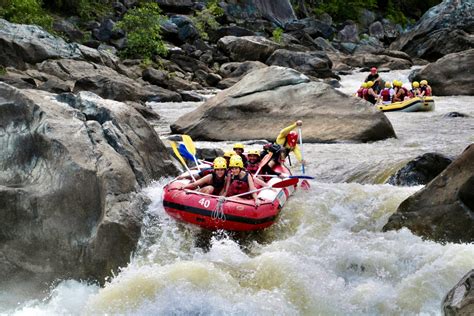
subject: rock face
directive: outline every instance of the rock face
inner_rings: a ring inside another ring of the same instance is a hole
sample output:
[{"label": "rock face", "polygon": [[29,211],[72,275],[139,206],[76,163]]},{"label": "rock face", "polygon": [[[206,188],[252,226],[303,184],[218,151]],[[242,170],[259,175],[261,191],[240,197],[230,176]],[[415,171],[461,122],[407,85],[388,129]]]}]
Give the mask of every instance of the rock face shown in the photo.
[{"label": "rock face", "polygon": [[191,135],[194,139],[205,140],[236,140],[265,139],[274,141],[280,130],[300,118],[304,123],[303,130],[305,142],[332,142],[343,141],[362,142],[379,140],[395,136],[394,130],[384,114],[376,110],[367,102],[359,98],[348,96],[321,82],[312,82],[304,75],[292,69],[274,66],[256,70],[248,74],[240,81],[230,88],[219,93],[195,110],[179,118],[171,127],[173,132]]},{"label": "rock face", "polygon": [[336,77],[334,73],[331,70],[332,62],[324,52],[295,52],[283,49],[278,49],[272,54],[266,62],[267,64],[292,68],[306,75],[322,78],[332,77]]},{"label": "rock face", "polygon": [[225,8],[226,14],[230,20],[231,19],[245,20],[262,18],[263,17],[280,26],[283,26],[287,23],[297,19],[296,17],[291,4],[289,0],[282,0],[278,1],[270,0],[250,0],[248,1],[226,1]]},{"label": "rock face", "polygon": [[474,242],[474,146],[470,145],[461,155],[423,189],[411,196],[400,205],[397,211],[389,219],[388,223],[384,226],[383,231],[407,227],[415,234],[439,241],[462,242]]},{"label": "rock face", "polygon": [[474,27],[474,4],[472,0],[444,0],[443,2],[427,11],[411,30],[404,34],[397,40],[390,45],[390,49],[406,51],[409,55],[429,60],[434,61],[443,56],[452,53],[474,48],[474,38],[472,34]]},{"label": "rock face", "polygon": [[466,315],[474,315],[474,268],[464,276],[448,293],[444,299],[442,305],[444,314],[447,316]]},{"label": "rock face", "polygon": [[428,65],[417,73],[412,79],[420,81],[424,79],[428,80],[429,84],[432,88],[435,95],[474,95],[474,72],[468,69],[474,69],[474,49],[461,52],[450,54]]},{"label": "rock face", "polygon": [[227,52],[233,61],[249,61],[247,60],[265,62],[276,49],[280,48],[280,45],[261,36],[245,36],[241,37],[231,36],[226,36],[218,40],[218,47]]},{"label": "rock face", "polygon": [[116,101],[104,100],[89,92],[81,92],[76,96],[69,93],[57,96],[40,90],[19,90],[0,82],[0,219],[0,259],[0,280],[6,280],[16,275],[26,277],[40,277],[48,280],[70,278],[103,280],[111,271],[126,265],[140,235],[142,213],[148,201],[136,192],[142,187],[163,175],[176,173],[164,146],[153,129],[133,107]]},{"label": "rock face", "polygon": [[442,155],[434,153],[428,153],[418,157],[411,161],[388,180],[388,183],[395,185],[408,186],[423,185],[428,183],[443,171],[452,161],[452,160]]}]

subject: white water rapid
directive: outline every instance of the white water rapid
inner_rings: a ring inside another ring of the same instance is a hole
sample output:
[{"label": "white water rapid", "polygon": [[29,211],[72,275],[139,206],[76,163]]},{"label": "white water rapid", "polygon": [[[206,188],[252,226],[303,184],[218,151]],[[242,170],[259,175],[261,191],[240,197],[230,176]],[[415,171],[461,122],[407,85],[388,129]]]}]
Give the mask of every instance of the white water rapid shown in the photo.
[{"label": "white water rapid", "polygon": [[[176,222],[167,215],[162,207],[161,194],[166,179],[162,179],[144,190],[152,201],[145,218],[142,238],[132,262],[102,288],[74,281],[64,281],[52,288],[45,299],[24,301],[20,290],[15,298],[9,293],[0,293],[0,313],[19,315],[44,315],[61,314],[82,315],[103,314],[148,315],[434,315],[441,315],[440,305],[444,295],[468,271],[474,267],[474,244],[441,244],[416,237],[407,229],[382,233],[381,229],[401,202],[422,187],[398,187],[382,184],[390,174],[408,161],[423,153],[434,152],[455,156],[474,141],[474,97],[435,97],[436,111],[425,113],[386,113],[399,138],[364,144],[304,144],[304,156],[309,162],[307,173],[317,177],[309,191],[296,193],[288,202],[276,224],[263,232],[231,237],[223,233],[210,234],[190,225]],[[152,105],[164,120],[157,130],[167,134],[169,123],[187,111],[194,109],[199,103],[167,103]],[[366,73],[358,73],[342,78],[342,92],[353,93]],[[387,80],[400,79],[407,82],[408,70],[381,74]],[[196,142],[197,147],[219,147],[230,149],[231,143]],[[469,118],[446,118],[445,114],[454,111],[468,114]],[[1,305],[8,298],[9,303],[16,298],[18,305]]]}]

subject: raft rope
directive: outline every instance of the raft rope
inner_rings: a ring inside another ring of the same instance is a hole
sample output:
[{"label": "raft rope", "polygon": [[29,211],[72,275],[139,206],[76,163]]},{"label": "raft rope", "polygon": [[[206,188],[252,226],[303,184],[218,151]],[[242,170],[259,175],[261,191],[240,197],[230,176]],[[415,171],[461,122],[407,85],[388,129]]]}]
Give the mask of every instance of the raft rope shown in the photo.
[{"label": "raft rope", "polygon": [[219,222],[220,221],[225,222],[226,220],[226,218],[224,212],[224,207],[225,198],[223,197],[219,197],[218,202],[215,209],[212,211],[211,218],[214,220]]}]

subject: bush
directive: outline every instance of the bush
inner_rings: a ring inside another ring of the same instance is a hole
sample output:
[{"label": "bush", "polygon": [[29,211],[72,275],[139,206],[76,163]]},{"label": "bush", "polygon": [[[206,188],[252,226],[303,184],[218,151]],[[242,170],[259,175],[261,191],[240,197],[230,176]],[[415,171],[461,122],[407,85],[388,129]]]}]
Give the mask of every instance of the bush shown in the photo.
[{"label": "bush", "polygon": [[279,28],[277,28],[273,30],[272,34],[272,38],[275,42],[280,43],[282,42],[282,39],[283,29]]},{"label": "bush", "polygon": [[48,30],[51,30],[52,26],[53,19],[41,6],[42,4],[41,0],[0,0],[0,17],[1,17],[13,23],[26,24],[35,24],[43,27]]},{"label": "bush", "polygon": [[164,20],[159,7],[156,3],[146,2],[137,7],[127,12],[122,20],[116,24],[116,27],[122,29],[127,32],[127,46],[121,53],[122,57],[137,58],[150,58],[154,55],[163,55],[167,53],[167,50],[162,40],[160,23]]},{"label": "bush", "polygon": [[195,16],[192,17],[193,24],[195,25],[200,35],[204,39],[208,39],[208,35],[206,31],[208,29],[216,30],[221,25],[217,22],[216,18],[221,16],[224,14],[224,10],[218,6],[218,0],[212,0],[207,2],[205,9],[201,11],[196,12]]}]

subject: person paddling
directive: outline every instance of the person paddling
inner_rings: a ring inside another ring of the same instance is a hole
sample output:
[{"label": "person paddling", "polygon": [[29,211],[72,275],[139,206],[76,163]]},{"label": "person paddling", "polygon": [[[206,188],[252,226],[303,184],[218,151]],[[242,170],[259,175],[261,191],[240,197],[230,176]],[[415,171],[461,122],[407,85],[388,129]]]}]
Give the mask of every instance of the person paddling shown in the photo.
[{"label": "person paddling", "polygon": [[298,143],[298,133],[292,129],[302,126],[302,122],[303,121],[299,120],[287,127],[281,130],[275,141],[276,144],[281,146],[281,149],[278,154],[274,156],[268,165],[271,169],[277,164],[283,164],[291,152],[293,152],[298,161],[305,166],[305,162],[302,158],[301,152]]},{"label": "person paddling", "polygon": [[[244,193],[251,191],[255,191],[256,189],[252,176],[248,172],[244,170],[243,160],[239,156],[236,155],[231,157],[229,167],[232,173],[227,178],[224,190],[226,192],[226,196],[230,197],[236,195]],[[256,206],[260,206],[260,201],[256,192],[254,192],[247,195],[242,196],[242,198],[253,198]]]}]

